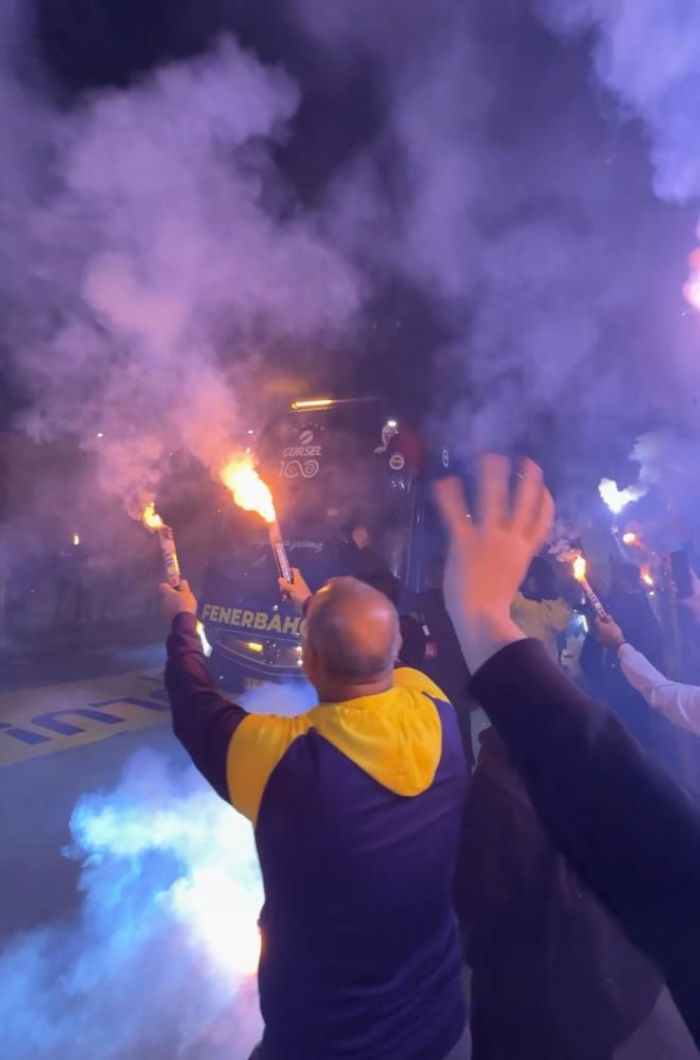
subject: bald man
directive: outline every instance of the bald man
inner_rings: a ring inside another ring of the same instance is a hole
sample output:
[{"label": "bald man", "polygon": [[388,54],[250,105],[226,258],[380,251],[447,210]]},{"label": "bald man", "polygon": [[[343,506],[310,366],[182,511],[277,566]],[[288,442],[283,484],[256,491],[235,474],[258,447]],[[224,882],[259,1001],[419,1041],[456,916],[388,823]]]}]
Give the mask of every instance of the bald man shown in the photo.
[{"label": "bald man", "polygon": [[436,685],[418,671],[393,668],[401,644],[397,612],[384,595],[353,578],[335,578],[309,601],[303,635],[303,670],[318,693],[319,706],[296,718],[251,714],[220,696],[208,674],[196,629],[197,602],[185,582],[179,593],[162,586],[165,614],[173,620],[166,673],[175,733],[213,788],[253,823],[265,890],[259,984],[265,1032],[255,1060],[461,1060],[468,1057],[459,941],[451,897],[466,780],[466,764],[454,711]]}]

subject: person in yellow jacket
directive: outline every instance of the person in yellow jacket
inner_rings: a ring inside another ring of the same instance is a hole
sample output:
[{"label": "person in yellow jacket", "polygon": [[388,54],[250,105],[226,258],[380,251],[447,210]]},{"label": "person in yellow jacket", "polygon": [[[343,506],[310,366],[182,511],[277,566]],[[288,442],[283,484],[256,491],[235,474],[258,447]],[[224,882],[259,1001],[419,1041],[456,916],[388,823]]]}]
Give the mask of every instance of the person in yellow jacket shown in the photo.
[{"label": "person in yellow jacket", "polygon": [[555,572],[551,565],[542,557],[536,556],[531,563],[525,580],[514,600],[511,609],[511,617],[526,636],[541,641],[554,661],[559,664],[559,653],[558,637],[568,628],[573,612],[559,594]]}]

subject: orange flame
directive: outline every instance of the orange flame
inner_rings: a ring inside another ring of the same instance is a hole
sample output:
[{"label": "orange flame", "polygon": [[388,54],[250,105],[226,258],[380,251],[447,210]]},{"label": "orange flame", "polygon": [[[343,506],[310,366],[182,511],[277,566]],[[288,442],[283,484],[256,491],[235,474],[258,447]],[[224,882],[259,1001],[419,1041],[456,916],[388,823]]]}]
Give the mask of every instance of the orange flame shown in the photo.
[{"label": "orange flame", "polygon": [[155,504],[152,500],[145,508],[142,515],[142,521],[147,528],[152,531],[162,529],[164,525],[162,518],[155,512]]},{"label": "orange flame", "polygon": [[78,547],[80,544],[80,537],[79,533],[75,532],[74,532],[72,536],[72,542],[73,546]]},{"label": "orange flame", "polygon": [[587,567],[586,561],[582,554],[576,557],[573,563],[573,574],[577,581],[581,582],[585,580]]},{"label": "orange flame", "polygon": [[231,492],[235,503],[244,510],[257,512],[268,524],[276,522],[276,514],[270,489],[261,478],[248,457],[233,457],[224,468],[221,474],[222,481]]},{"label": "orange flame", "polygon": [[647,586],[652,587],[655,585],[654,578],[648,565],[645,565],[641,571],[641,576],[642,580]]}]

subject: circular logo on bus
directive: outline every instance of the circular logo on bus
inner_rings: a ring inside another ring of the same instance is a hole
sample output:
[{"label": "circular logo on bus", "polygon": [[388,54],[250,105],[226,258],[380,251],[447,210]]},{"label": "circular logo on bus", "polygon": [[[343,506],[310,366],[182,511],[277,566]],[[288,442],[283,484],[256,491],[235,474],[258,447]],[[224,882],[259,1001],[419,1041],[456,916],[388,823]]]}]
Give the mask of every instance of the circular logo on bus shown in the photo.
[{"label": "circular logo on bus", "polygon": [[391,456],[389,460],[389,465],[391,469],[395,471],[399,471],[403,469],[405,465],[405,459],[403,455],[399,453],[396,453]]},{"label": "circular logo on bus", "polygon": [[314,435],[313,430],[309,429],[305,429],[300,432],[299,437],[299,441],[301,445],[309,445],[313,441]]}]

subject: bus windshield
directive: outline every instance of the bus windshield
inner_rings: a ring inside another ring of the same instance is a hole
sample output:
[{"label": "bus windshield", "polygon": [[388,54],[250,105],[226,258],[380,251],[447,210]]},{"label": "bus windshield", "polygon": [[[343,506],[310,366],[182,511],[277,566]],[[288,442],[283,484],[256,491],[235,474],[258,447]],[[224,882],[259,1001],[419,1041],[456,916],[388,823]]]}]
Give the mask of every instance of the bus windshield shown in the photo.
[{"label": "bus windshield", "polygon": [[[255,450],[260,474],[271,487],[290,562],[301,569],[313,589],[333,574],[352,573],[353,531],[363,527],[363,538],[379,564],[401,576],[405,569],[413,496],[415,460],[405,450],[405,437],[393,421],[384,421],[376,402],[367,402],[359,406],[352,403],[318,411],[286,413],[263,430]],[[245,580],[247,592],[276,593],[276,573],[264,525],[257,515],[242,512],[233,505],[223,510],[216,551],[229,569]]]}]

